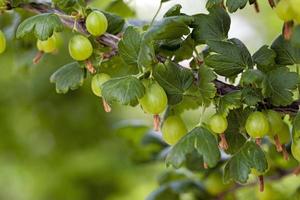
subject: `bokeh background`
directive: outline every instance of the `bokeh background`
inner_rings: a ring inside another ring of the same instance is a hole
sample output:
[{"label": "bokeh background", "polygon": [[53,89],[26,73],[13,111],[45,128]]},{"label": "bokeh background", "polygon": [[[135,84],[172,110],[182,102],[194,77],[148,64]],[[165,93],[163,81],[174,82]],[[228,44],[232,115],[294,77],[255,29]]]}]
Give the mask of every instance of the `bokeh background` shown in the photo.
[{"label": "bokeh background", "polygon": [[[58,53],[54,55],[46,55],[38,65],[34,65],[30,62],[36,53],[36,49],[28,50],[34,43],[14,39],[15,26],[20,22],[20,15],[9,12],[0,16],[0,29],[4,31],[9,41],[7,51],[0,56],[0,200],[127,200],[143,200],[158,186],[157,179],[166,168],[165,164],[157,158],[161,146],[153,144],[142,146],[141,141],[142,137],[146,145],[151,140],[159,141],[156,134],[151,134],[145,139],[144,134],[149,133],[152,122],[151,116],[147,116],[138,107],[134,108],[113,105],[113,112],[108,114],[103,111],[100,99],[91,93],[89,77],[80,89],[62,95],[55,93],[55,86],[49,82],[50,75],[59,67],[71,61],[67,49],[67,38],[73,33],[69,32],[62,36],[62,45]],[[230,37],[238,37],[247,45],[252,53],[265,43],[269,44],[281,31],[282,23],[268,5],[266,1],[259,1],[261,11],[258,15],[250,5],[232,15],[232,22]],[[151,20],[159,5],[160,0],[127,0],[124,5],[121,0],[92,0],[90,6],[105,9],[131,19]],[[187,14],[205,12],[205,0],[173,0],[164,4],[158,18],[175,3],[180,3]],[[199,111],[188,111],[183,114],[184,120],[190,129],[198,123]],[[250,198],[248,194],[244,199]]]}]

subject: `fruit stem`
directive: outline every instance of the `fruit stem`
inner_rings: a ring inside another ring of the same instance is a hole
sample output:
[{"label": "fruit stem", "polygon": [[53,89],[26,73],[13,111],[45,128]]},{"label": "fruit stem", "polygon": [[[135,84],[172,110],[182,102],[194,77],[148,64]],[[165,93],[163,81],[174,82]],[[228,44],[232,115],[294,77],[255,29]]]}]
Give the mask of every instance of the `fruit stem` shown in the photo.
[{"label": "fruit stem", "polygon": [[258,13],[260,12],[259,5],[257,1],[255,1],[254,4],[255,11]]},{"label": "fruit stem", "polygon": [[277,133],[274,137],[275,144],[277,152],[282,152],[283,151],[282,146],[282,145],[279,139],[278,135]]},{"label": "fruit stem", "polygon": [[300,173],[300,164],[299,166],[295,168],[293,172],[295,175],[299,175]]},{"label": "fruit stem", "polygon": [[289,155],[284,145],[282,145],[282,150],[283,156],[285,160],[289,160]]},{"label": "fruit stem", "polygon": [[256,138],[255,141],[257,145],[261,146],[262,139],[260,138]]},{"label": "fruit stem", "polygon": [[208,165],[205,161],[203,164],[204,169],[208,169]]},{"label": "fruit stem", "polygon": [[220,148],[224,150],[227,150],[228,148],[228,144],[224,133],[223,133],[221,134],[220,135],[220,140],[221,138],[219,145]]},{"label": "fruit stem", "polygon": [[152,26],[154,22],[162,7],[162,2],[160,2],[159,7],[154,16],[150,24],[150,28]]},{"label": "fruit stem", "polygon": [[34,58],[33,57],[33,62],[34,64],[38,64],[43,56],[45,54],[41,51],[38,51]]},{"label": "fruit stem", "polygon": [[275,3],[274,0],[268,0],[270,7],[273,8],[275,7]]},{"label": "fruit stem", "polygon": [[91,61],[90,60],[86,60],[86,62],[85,62],[87,70],[92,74],[96,73],[96,70],[93,65]]},{"label": "fruit stem", "polygon": [[264,179],[263,175],[261,175],[258,177],[259,181],[259,191],[262,192],[264,191]]},{"label": "fruit stem", "polygon": [[108,113],[109,112],[111,112],[111,108],[109,104],[108,104],[104,98],[102,98],[102,100],[104,111]]},{"label": "fruit stem", "polygon": [[160,129],[160,116],[157,114],[156,113],[153,117],[153,121],[154,131],[159,131]]},{"label": "fruit stem", "polygon": [[283,35],[286,40],[289,40],[290,39],[292,35],[293,21],[287,21],[289,22],[285,22],[284,25],[283,31]]}]

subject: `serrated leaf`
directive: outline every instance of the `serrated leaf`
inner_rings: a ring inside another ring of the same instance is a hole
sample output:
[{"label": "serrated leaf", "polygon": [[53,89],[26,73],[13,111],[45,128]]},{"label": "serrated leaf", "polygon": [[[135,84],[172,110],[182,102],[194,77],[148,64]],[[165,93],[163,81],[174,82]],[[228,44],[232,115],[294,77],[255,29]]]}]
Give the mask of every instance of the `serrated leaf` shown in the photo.
[{"label": "serrated leaf", "polygon": [[166,17],[161,20],[157,22],[145,33],[144,37],[146,41],[154,40],[175,39],[180,38],[185,35],[188,35],[190,32],[189,26],[193,21],[193,17],[187,16],[172,16],[170,17]]},{"label": "serrated leaf", "polygon": [[199,155],[203,156],[204,161],[209,167],[213,167],[217,164],[220,159],[220,151],[219,151],[217,142],[215,136],[210,133],[206,128],[200,127],[196,127],[185,136],[174,146],[173,147],[167,157],[166,161],[167,165],[171,165],[176,168],[178,168],[183,165],[186,159],[186,155],[191,153],[195,150],[197,151]]},{"label": "serrated leaf", "polygon": [[208,15],[204,14],[199,14],[194,16],[194,22],[192,26],[194,29],[192,33],[192,38],[198,43],[204,44],[206,41],[211,40],[223,40],[228,38],[228,32],[230,28],[231,21],[229,16],[225,10],[223,8],[219,7],[215,7],[211,9],[210,8],[210,12]]},{"label": "serrated leaf", "polygon": [[209,68],[205,66],[201,66],[198,72],[198,76],[199,78],[198,82],[192,85],[192,86],[185,94],[186,97],[193,98],[194,100],[198,105],[209,106],[216,93],[216,88],[214,83],[213,82],[216,78],[216,76],[213,71]]},{"label": "serrated leaf", "polygon": [[144,96],[145,90],[145,89],[143,85],[136,77],[132,76],[124,76],[126,77],[114,78],[106,82],[101,86],[103,98],[110,103],[115,102],[117,102],[124,105],[129,105],[134,106],[138,104],[138,99],[139,99]]},{"label": "serrated leaf", "polygon": [[241,134],[243,130],[242,129],[244,128],[245,122],[248,116],[248,110],[243,110],[241,107],[240,109],[232,110],[228,113],[227,119],[230,123],[229,122],[228,127],[225,132],[226,139],[228,144],[228,148],[225,152],[228,154],[234,154],[239,151],[246,141],[246,138]]},{"label": "serrated leaf", "polygon": [[300,48],[300,26],[298,23],[298,25],[294,27],[293,32],[291,39],[291,43],[293,47]]},{"label": "serrated leaf", "polygon": [[170,8],[164,15],[163,17],[177,16],[180,15],[182,6],[180,4],[176,4]]},{"label": "serrated leaf", "polygon": [[280,65],[287,65],[300,64],[300,48],[293,46],[292,45],[290,41],[283,39],[285,38],[281,35],[276,38],[276,40],[272,43],[271,47],[276,53],[276,63]]},{"label": "serrated leaf", "polygon": [[265,76],[260,70],[254,69],[247,69],[242,75],[240,80],[240,84],[243,86],[254,86],[260,88],[261,88],[262,83],[265,77]]},{"label": "serrated leaf", "polygon": [[254,63],[256,64],[258,69],[264,72],[268,72],[276,68],[275,60],[276,56],[276,54],[274,50],[269,48],[267,45],[264,45],[258,50],[254,53],[253,58]]},{"label": "serrated leaf", "polygon": [[121,17],[112,13],[107,12],[103,11],[100,12],[103,12],[107,19],[108,23],[108,27],[106,31],[108,33],[114,34],[115,35],[121,32],[125,24],[125,20]]},{"label": "serrated leaf", "polygon": [[135,11],[131,8],[122,0],[113,0],[115,1],[111,1],[107,7],[106,6],[105,11],[110,12],[108,13],[113,13],[126,18],[133,17],[135,16]]},{"label": "serrated leaf", "polygon": [[234,91],[229,93],[219,98],[218,107],[218,113],[219,113],[224,116],[227,116],[229,112],[229,110],[231,110],[239,108],[241,105],[241,98],[242,92],[240,91]]},{"label": "serrated leaf", "polygon": [[208,41],[207,43],[210,48],[211,53],[205,58],[205,64],[213,68],[217,74],[227,77],[231,77],[235,76],[240,73],[245,69],[253,67],[253,63],[252,58],[247,48],[240,40],[236,39],[231,39],[227,41]]},{"label": "serrated leaf", "polygon": [[300,142],[300,112],[298,112],[293,121],[292,137],[293,141],[294,142],[298,142],[296,143]]},{"label": "serrated leaf", "polygon": [[287,67],[281,67],[279,68],[274,70],[268,73],[264,81],[263,86],[263,93],[265,97],[269,97],[272,104],[276,106],[281,106],[279,105],[285,106],[291,104],[293,100],[293,95],[292,90],[296,89],[299,82],[299,76],[298,74],[294,72],[290,72]]},{"label": "serrated leaf", "polygon": [[209,9],[217,5],[221,5],[223,1],[224,0],[207,0],[206,5],[206,9]]},{"label": "serrated leaf", "polygon": [[17,38],[21,38],[28,34],[32,34],[32,33],[40,40],[46,40],[53,35],[54,32],[60,32],[62,31],[64,27],[61,21],[57,15],[55,14],[49,13],[45,13],[47,14],[41,14],[33,16],[23,21],[19,26],[17,30],[16,36]]},{"label": "serrated leaf", "polygon": [[263,98],[261,93],[261,89],[257,88],[245,87],[242,90],[242,101],[246,104],[250,106],[254,106],[259,102],[261,102]]},{"label": "serrated leaf", "polygon": [[73,62],[66,65],[65,65],[52,74],[50,78],[50,82],[56,84],[56,92],[59,93],[66,93],[70,90],[74,90],[82,86],[84,79],[85,75],[85,71],[84,70],[77,62]]},{"label": "serrated leaf", "polygon": [[193,81],[193,75],[191,70],[182,67],[172,62],[168,61],[164,63],[166,64],[160,64],[155,67],[153,73],[153,75],[157,82],[163,87],[166,92],[168,96],[168,98],[171,97],[171,101],[169,98],[169,104],[175,104],[179,103],[182,99],[184,93],[191,85]]},{"label": "serrated leaf", "polygon": [[249,0],[227,0],[226,2],[226,6],[228,9],[228,11],[232,13],[238,10],[239,9],[241,9],[245,7],[248,1]]},{"label": "serrated leaf", "polygon": [[260,147],[252,141],[247,141],[243,146],[240,150],[240,151],[233,155],[226,163],[224,169],[224,182],[234,181],[240,183],[246,183],[247,181],[252,168],[256,169],[258,172],[262,173],[266,171],[268,167],[268,165],[266,157],[264,153]]},{"label": "serrated leaf", "polygon": [[118,45],[119,52],[122,58],[127,64],[132,65],[138,65],[138,58],[140,50],[140,47],[142,39],[141,35],[137,28],[136,28],[132,26],[127,28],[122,39],[120,41]]}]

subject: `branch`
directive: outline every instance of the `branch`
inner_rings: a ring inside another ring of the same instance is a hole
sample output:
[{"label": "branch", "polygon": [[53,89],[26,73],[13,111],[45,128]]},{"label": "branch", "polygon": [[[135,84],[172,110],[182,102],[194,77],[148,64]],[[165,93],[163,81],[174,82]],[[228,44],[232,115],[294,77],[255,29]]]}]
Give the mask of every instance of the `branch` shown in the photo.
[{"label": "branch", "polygon": [[[50,4],[32,3],[25,4],[21,4],[19,7],[23,9],[37,14],[42,13],[54,13],[58,15],[65,26],[71,29],[75,27],[78,32],[85,35],[89,35],[86,29],[84,19],[75,19],[62,11],[56,8],[52,8]],[[96,38],[99,43],[103,45],[111,48],[111,51],[105,55],[105,58],[110,58],[113,56],[117,55],[118,51],[118,44],[120,37],[107,33],[101,36]],[[282,106],[278,107],[274,106],[267,101],[259,104],[259,107],[264,108],[273,109],[283,113],[295,114],[299,111],[300,100],[298,100],[287,106]],[[218,94],[223,95],[234,91],[242,89],[238,86],[231,85],[226,83],[219,80],[215,80],[214,82],[217,89]],[[165,58],[161,57],[157,55],[158,60],[164,62]]]}]

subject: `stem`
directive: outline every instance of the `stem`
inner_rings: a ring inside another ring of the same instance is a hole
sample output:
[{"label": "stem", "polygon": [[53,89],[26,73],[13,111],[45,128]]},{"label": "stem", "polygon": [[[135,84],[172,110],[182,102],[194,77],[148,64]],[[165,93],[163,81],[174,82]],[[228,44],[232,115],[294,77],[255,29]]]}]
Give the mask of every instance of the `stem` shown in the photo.
[{"label": "stem", "polygon": [[224,150],[227,150],[229,146],[228,144],[224,133],[223,133],[221,134],[220,135],[220,140],[221,138],[219,145],[220,148]]},{"label": "stem", "polygon": [[274,137],[275,144],[277,152],[282,152],[283,151],[282,146],[282,145],[279,139],[278,135],[277,133]]},{"label": "stem", "polygon": [[34,58],[33,57],[33,62],[34,64],[38,64],[43,56],[45,54],[41,51],[38,51]]},{"label": "stem", "polygon": [[255,141],[257,145],[261,146],[262,139],[260,138],[256,138]]},{"label": "stem", "polygon": [[104,98],[102,98],[102,100],[104,111],[108,113],[109,112],[111,112],[111,108],[109,104],[108,104]]},{"label": "stem", "polygon": [[261,175],[258,177],[259,181],[259,191],[262,192],[264,191],[264,179],[263,175]]},{"label": "stem", "polygon": [[152,19],[152,20],[150,24],[150,28],[152,26],[161,9],[162,7],[162,2],[160,2],[159,7],[154,16]]},{"label": "stem", "polygon": [[289,160],[289,155],[287,151],[285,146],[283,144],[282,146],[282,150],[283,156],[285,160]]},{"label": "stem", "polygon": [[154,131],[160,131],[160,123],[161,119],[160,121],[160,116],[157,114],[153,116],[153,121]]},{"label": "stem", "polygon": [[293,172],[295,175],[299,175],[300,173],[300,164],[299,166],[295,168]]},{"label": "stem", "polygon": [[208,169],[208,165],[205,161],[203,164],[204,169]]},{"label": "stem", "polygon": [[92,74],[96,73],[96,70],[93,65],[91,61],[90,60],[86,60],[85,64],[87,65],[85,65],[87,70]]},{"label": "stem", "polygon": [[260,12],[259,5],[257,1],[255,1],[254,4],[255,11],[258,13]]}]

